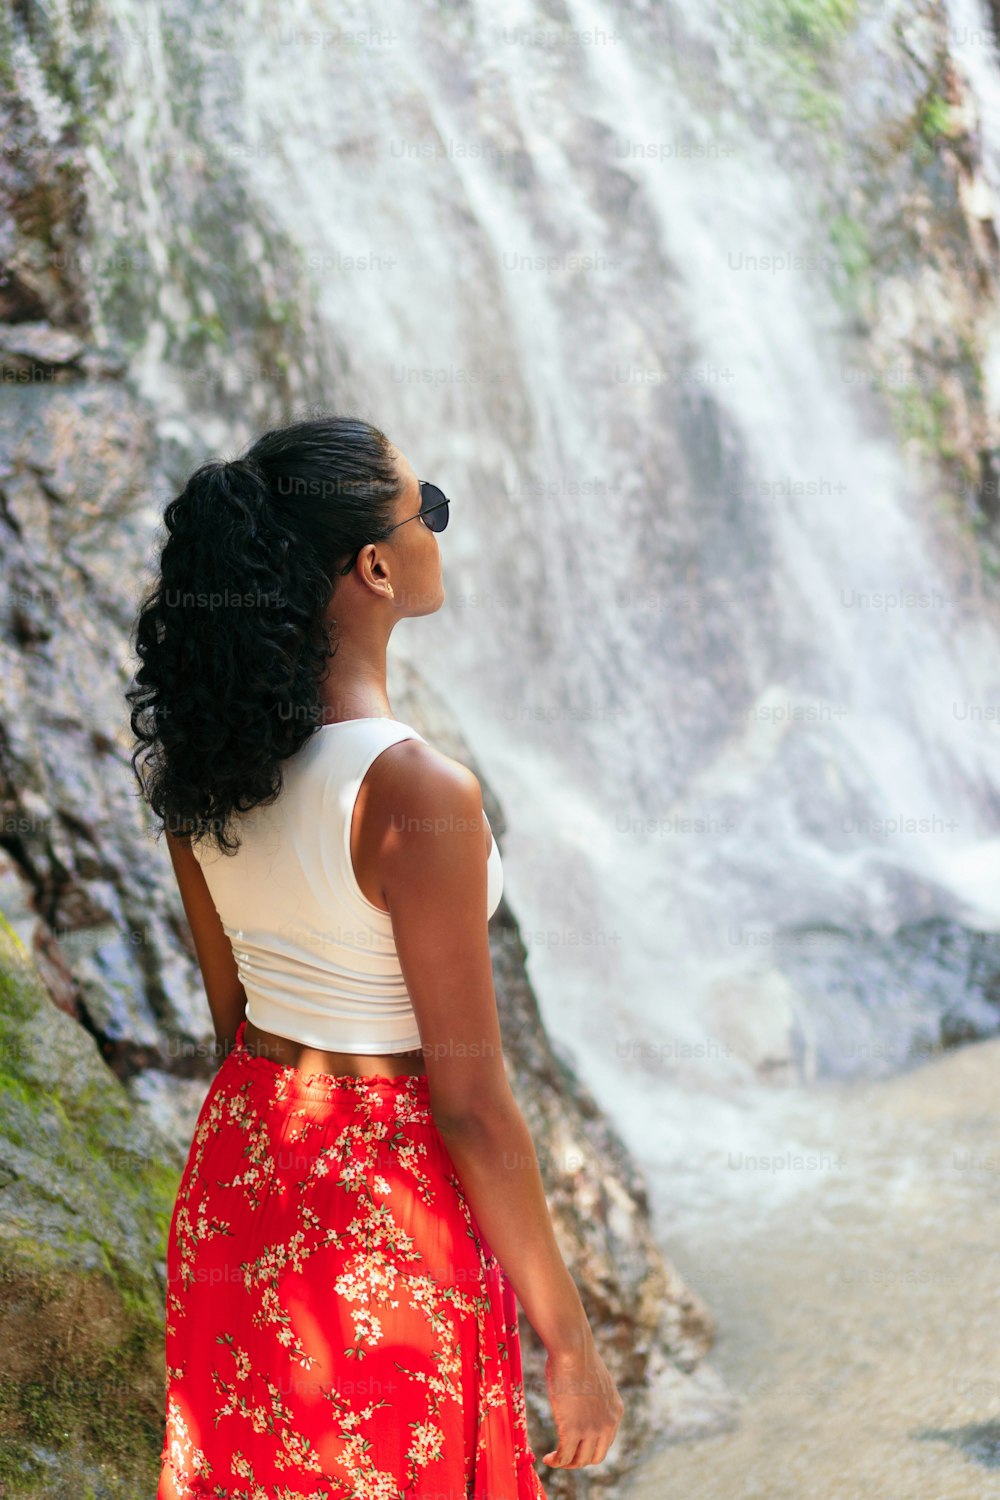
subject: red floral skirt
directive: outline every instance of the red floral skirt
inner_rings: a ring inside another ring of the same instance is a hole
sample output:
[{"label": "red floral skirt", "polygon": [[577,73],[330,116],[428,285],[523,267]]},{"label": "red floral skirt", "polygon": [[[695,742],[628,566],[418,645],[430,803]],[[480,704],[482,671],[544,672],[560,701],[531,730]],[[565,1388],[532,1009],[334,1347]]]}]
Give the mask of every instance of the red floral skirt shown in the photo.
[{"label": "red floral skirt", "polygon": [[166,1333],[166,1423],[157,1500],[343,1500],[546,1500],[528,1438],[515,1294],[475,1220],[431,1111],[425,1075],[388,1078],[303,1073],[248,1051],[241,1022],[234,1047],[219,1067],[202,1106],[173,1211],[167,1254]]}]

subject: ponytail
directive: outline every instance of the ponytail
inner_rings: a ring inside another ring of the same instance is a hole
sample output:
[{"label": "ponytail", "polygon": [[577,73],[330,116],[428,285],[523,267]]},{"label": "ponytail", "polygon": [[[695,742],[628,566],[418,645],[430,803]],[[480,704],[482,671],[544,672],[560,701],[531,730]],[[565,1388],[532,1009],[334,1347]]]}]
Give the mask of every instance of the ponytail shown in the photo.
[{"label": "ponytail", "polygon": [[264,433],[244,456],[230,462],[204,462],[165,509],[158,580],[141,605],[135,628],[135,650],[141,664],[126,695],[136,747],[130,760],[141,792],[166,828],[194,839],[207,838],[227,854],[240,847],[232,817],[275,799],[282,787],[281,761],[296,752],[322,723],[320,681],[334,652],[333,623],[324,620],[341,560],[388,533],[400,484],[386,435],[359,418],[319,417]]}]

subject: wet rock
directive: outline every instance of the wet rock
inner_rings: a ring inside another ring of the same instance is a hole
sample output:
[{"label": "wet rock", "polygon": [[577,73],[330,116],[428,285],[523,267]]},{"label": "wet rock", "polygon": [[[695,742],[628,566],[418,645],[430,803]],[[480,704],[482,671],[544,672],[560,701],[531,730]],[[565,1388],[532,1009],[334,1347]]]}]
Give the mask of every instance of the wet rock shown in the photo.
[{"label": "wet rock", "polygon": [[14,374],[23,371],[28,372],[75,364],[83,354],[85,346],[82,340],[72,333],[54,328],[46,321],[0,325],[0,370],[6,380],[8,371]]},{"label": "wet rock", "polygon": [[164,1239],[182,1164],[180,1153],[150,1125],[107,1069],[91,1037],[53,1004],[26,952],[9,932],[0,932],[0,1277],[0,1340],[5,1352],[0,1384],[0,1421],[3,1433],[0,1485],[17,1482],[17,1494],[84,1494],[100,1469],[95,1454],[115,1454],[118,1481],[129,1478],[136,1493],[153,1493],[162,1427],[162,1306],[165,1284]]},{"label": "wet rock", "polygon": [[[949,490],[980,498],[980,453],[1000,444],[1000,410],[985,371],[992,362],[998,311],[997,272],[1000,267],[1000,205],[987,177],[979,100],[950,46],[946,8],[930,1],[862,5],[841,57],[835,83],[843,103],[840,138],[842,164],[830,174],[838,210],[859,226],[865,243],[867,295],[861,360],[867,363],[913,462],[924,469],[936,466]],[[995,511],[985,502],[979,514],[994,523]]]}]

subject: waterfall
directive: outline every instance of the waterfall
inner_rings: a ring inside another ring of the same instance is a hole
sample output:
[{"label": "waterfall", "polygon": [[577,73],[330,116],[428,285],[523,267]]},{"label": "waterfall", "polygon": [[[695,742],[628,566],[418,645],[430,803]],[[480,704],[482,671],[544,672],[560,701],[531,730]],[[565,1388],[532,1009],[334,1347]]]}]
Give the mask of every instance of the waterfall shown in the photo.
[{"label": "waterfall", "polygon": [[[187,324],[239,295],[227,277],[227,234],[255,244],[265,279],[273,236],[311,289],[307,323],[314,401],[367,414],[454,503],[443,547],[447,602],[437,615],[403,623],[392,640],[453,707],[506,811],[505,891],[522,926],[545,1022],[642,1157],[653,1161],[696,1133],[745,1141],[746,1084],[899,1068],[949,1009],[990,1030],[997,1012],[915,935],[920,926],[992,959],[1000,909],[995,725],[1000,696],[998,611],[976,593],[973,543],[913,486],[866,384],[843,361],[839,311],[803,192],[774,139],[749,130],[725,28],[712,5],[616,6],[603,0],[570,0],[561,21],[534,4],[383,7],[376,27],[359,6],[252,0],[236,14],[209,4],[196,30],[180,1],[105,0],[113,85],[89,148],[103,257],[142,239],[143,326],[132,368],[185,459],[250,438],[247,392],[266,405],[268,373],[241,365],[238,325],[225,325],[198,373],[178,362]],[[997,98],[996,64],[981,48],[975,64]],[[225,188],[207,245],[195,229]],[[227,405],[206,400],[207,371],[227,393]],[[1000,109],[983,126],[1000,144]]]}]

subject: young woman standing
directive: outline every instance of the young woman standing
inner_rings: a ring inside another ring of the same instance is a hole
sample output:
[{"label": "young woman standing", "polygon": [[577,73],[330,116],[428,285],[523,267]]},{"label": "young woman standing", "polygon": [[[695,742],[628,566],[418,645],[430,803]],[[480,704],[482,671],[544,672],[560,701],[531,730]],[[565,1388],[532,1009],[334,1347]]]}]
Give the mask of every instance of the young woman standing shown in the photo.
[{"label": "young woman standing", "polygon": [[158,1500],[334,1500],[338,1497],[534,1500],[544,1496],[527,1433],[516,1301],[542,1340],[558,1443],[544,1463],[578,1469],[604,1460],[624,1410],[554,1236],[532,1140],[506,1079],[486,925],[499,899],[503,874],[475,775],[394,717],[386,692],[387,642],[398,619],[433,613],[445,602],[438,542],[450,504],[376,428],[358,418],[326,415],[267,432],[236,462],[203,464],[167,508],[159,577],[136,620],[137,674],[129,695],[139,787],[163,825],[206,987],[221,1063],[202,1106],[175,1204],[167,1252],[166,1419]]}]

